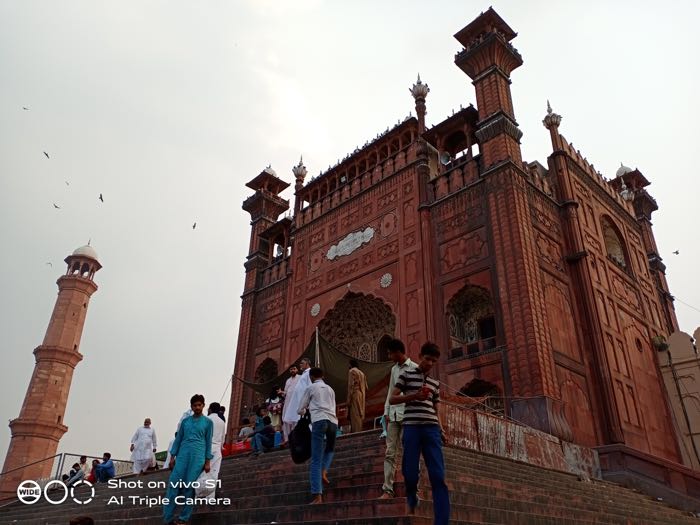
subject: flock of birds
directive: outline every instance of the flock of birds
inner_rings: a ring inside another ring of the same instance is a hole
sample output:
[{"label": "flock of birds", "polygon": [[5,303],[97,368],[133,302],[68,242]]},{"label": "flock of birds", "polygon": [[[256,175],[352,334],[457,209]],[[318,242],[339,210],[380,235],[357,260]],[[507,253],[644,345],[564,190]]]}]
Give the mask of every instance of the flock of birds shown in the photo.
[{"label": "flock of birds", "polygon": [[[103,193],[100,193],[98,198],[101,203],[104,203]],[[50,155],[46,151],[42,151],[46,158],[50,160]],[[52,204],[55,209],[61,209],[61,207],[55,203]],[[29,112],[30,107],[23,106],[22,109]],[[192,228],[193,230],[197,227],[197,222],[193,222]],[[679,255],[679,249],[672,252],[675,255]],[[68,186],[70,186],[69,180],[64,182]],[[52,263],[48,262],[46,264],[52,267]]]},{"label": "flock of birds", "polygon": [[[103,204],[104,202],[103,193],[100,193],[98,198]],[[44,156],[48,159],[50,160],[50,155],[45,151],[43,151]],[[61,206],[60,206],[55,203],[53,203],[53,207],[56,209],[61,209]],[[30,108],[26,106],[22,106],[23,111],[28,111],[31,109]],[[71,186],[70,185],[69,181],[64,181],[67,186]],[[46,264],[51,265],[51,262]]]},{"label": "flock of birds", "polygon": [[[102,193],[99,193],[98,200],[104,204],[104,198]],[[47,151],[43,151],[44,156],[49,160],[52,159]],[[61,209],[61,206],[60,206],[54,202],[52,207],[55,209]],[[22,110],[27,111],[31,109],[26,106],[22,106]],[[192,228],[193,230],[197,227],[197,222],[193,222]],[[53,267],[53,263],[49,262],[44,263],[48,266]],[[65,182],[66,186],[70,186],[70,182],[66,180]]]}]

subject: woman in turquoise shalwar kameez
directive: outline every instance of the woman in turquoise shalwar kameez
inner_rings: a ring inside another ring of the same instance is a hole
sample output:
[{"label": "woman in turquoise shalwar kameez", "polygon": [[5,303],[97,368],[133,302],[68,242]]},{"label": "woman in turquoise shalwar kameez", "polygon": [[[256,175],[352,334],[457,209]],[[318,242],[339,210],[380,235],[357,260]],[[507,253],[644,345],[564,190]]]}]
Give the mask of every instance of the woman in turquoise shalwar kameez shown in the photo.
[{"label": "woman in turquoise shalwar kameez", "polygon": [[175,440],[170,450],[171,458],[169,467],[172,471],[169,479],[166,497],[169,501],[164,507],[163,516],[164,522],[168,524],[173,523],[181,524],[188,523],[194,509],[192,504],[184,504],[178,520],[174,522],[174,516],[176,505],[175,500],[177,496],[183,496],[187,499],[192,499],[196,496],[194,487],[185,488],[182,484],[190,484],[197,480],[202,471],[209,472],[210,468],[210,461],[213,456],[211,450],[212,443],[213,425],[211,419],[203,415],[205,401],[202,395],[196,394],[191,399],[192,415],[182,421]]}]

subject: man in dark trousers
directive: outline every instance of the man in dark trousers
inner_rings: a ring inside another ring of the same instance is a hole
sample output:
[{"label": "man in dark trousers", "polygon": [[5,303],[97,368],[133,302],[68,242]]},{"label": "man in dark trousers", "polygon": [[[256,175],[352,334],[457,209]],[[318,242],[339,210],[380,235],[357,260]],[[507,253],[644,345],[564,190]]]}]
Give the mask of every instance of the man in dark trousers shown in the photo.
[{"label": "man in dark trousers", "polygon": [[405,403],[403,423],[403,459],[402,468],[405,484],[408,510],[408,514],[414,514],[417,503],[417,488],[419,476],[419,458],[422,453],[427,468],[432,490],[435,525],[448,525],[450,513],[449,493],[445,480],[445,466],[442,451],[442,445],[446,438],[438,413],[437,407],[439,400],[439,382],[428,375],[441,356],[439,349],[434,343],[427,342],[422,346],[419,357],[418,368],[405,370],[397,380],[389,401],[391,405]]},{"label": "man in dark trousers", "polygon": [[312,424],[310,477],[311,491],[313,498],[311,504],[322,504],[322,483],[328,483],[327,472],[333,459],[338,420],[336,414],[335,394],[332,388],[323,381],[323,371],[319,368],[310,368],[309,377],[312,383],[305,391],[300,403],[298,411],[299,415],[303,415],[308,408]]}]

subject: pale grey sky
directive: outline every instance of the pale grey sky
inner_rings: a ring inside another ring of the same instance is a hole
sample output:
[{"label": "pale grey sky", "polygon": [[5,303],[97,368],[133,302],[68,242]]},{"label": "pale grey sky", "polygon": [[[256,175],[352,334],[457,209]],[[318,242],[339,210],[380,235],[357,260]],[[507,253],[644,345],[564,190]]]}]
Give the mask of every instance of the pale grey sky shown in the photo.
[{"label": "pale grey sky", "polygon": [[[248,216],[239,207],[250,191],[243,185],[269,163],[287,181],[301,153],[312,176],[409,113],[414,105],[408,90],[418,71],[429,86],[428,123],[440,122],[454,108],[476,102],[471,82],[452,62],[460,47],[452,35],[489,6],[488,2],[253,1],[170,2],[0,1],[0,290],[0,329],[3,365],[0,369],[0,423],[18,416],[34,363],[32,350],[41,343],[54,302],[65,256],[90,238],[104,267],[95,277],[100,288],[91,301],[81,347],[84,357],[74,375],[60,450],[97,455],[108,449],[116,458],[128,458],[129,437],[147,415],[152,418],[163,449],[192,392],[204,393],[208,401],[220,400],[232,371],[249,228]],[[493,6],[519,34],[513,43],[526,63],[512,74],[515,113],[522,130],[524,159],[545,163],[551,146],[542,122],[547,98],[564,118],[560,130],[605,176],[612,177],[620,162],[643,171],[661,208],[654,216],[655,232],[673,295],[699,309],[697,210],[700,182],[696,168],[699,111],[697,94],[698,2],[550,2],[495,1]],[[677,302],[678,319],[688,333],[700,324],[700,312]],[[0,453],[3,459],[11,432],[0,429]]]}]

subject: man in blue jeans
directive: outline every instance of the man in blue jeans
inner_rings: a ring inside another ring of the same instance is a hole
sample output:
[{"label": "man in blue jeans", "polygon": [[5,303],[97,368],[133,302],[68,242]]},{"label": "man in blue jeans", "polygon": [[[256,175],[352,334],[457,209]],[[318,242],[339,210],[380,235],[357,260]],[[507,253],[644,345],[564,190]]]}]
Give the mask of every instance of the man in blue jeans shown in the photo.
[{"label": "man in blue jeans", "polygon": [[427,375],[439,360],[440,352],[436,344],[428,342],[423,345],[420,352],[418,368],[406,369],[397,380],[389,401],[391,405],[405,403],[403,423],[403,461],[402,468],[407,496],[408,514],[414,514],[417,503],[417,489],[419,474],[419,458],[422,453],[428,472],[432,491],[435,525],[448,525],[450,513],[449,491],[445,481],[445,468],[442,450],[442,445],[446,438],[437,410],[439,399],[439,381]]},{"label": "man in blue jeans", "polygon": [[262,452],[268,452],[274,448],[276,431],[275,430],[271,423],[271,418],[268,416],[264,416],[263,421],[264,427],[260,430],[253,433],[253,441],[254,455],[258,455]]},{"label": "man in blue jeans", "polygon": [[311,504],[322,504],[322,483],[328,483],[327,472],[333,459],[337,425],[335,393],[323,380],[323,371],[319,368],[311,368],[309,375],[312,384],[306,388],[300,403],[298,413],[302,416],[308,407],[312,424],[310,479],[311,491],[313,498]]}]

